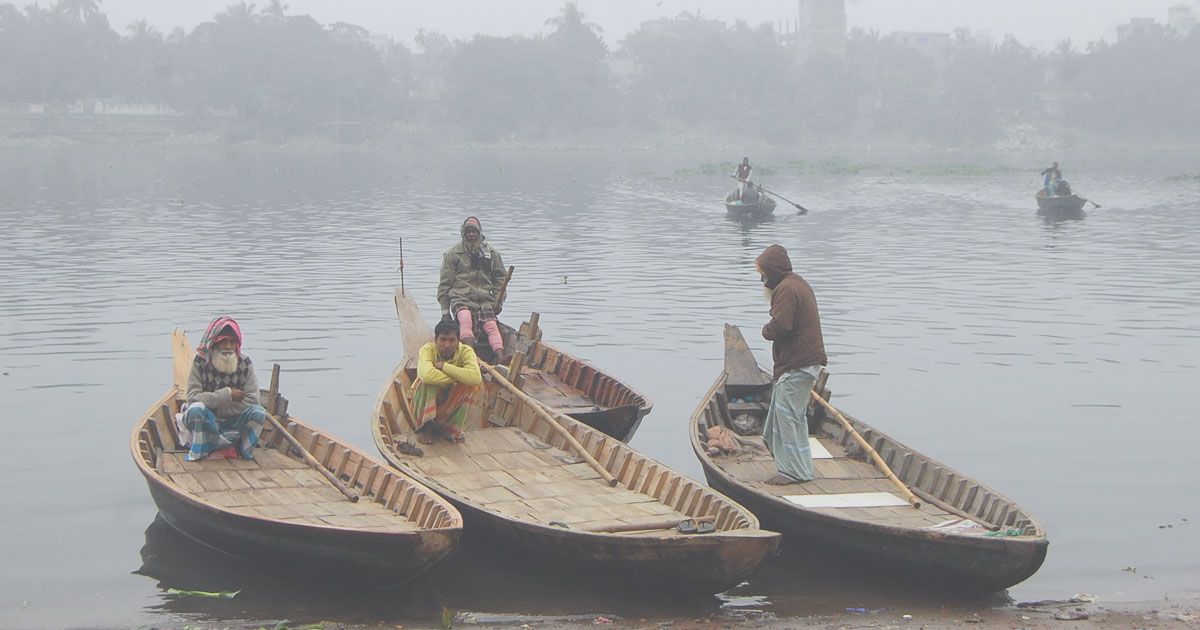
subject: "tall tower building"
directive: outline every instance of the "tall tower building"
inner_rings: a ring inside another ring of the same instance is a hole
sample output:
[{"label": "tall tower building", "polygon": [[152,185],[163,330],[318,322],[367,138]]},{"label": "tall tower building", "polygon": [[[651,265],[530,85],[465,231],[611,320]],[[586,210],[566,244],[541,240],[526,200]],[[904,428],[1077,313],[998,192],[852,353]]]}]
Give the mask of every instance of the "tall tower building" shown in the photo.
[{"label": "tall tower building", "polygon": [[847,21],[845,7],[845,0],[798,0],[799,13],[796,36],[802,55],[808,56],[817,53],[833,54],[840,56],[844,54],[847,35]]}]

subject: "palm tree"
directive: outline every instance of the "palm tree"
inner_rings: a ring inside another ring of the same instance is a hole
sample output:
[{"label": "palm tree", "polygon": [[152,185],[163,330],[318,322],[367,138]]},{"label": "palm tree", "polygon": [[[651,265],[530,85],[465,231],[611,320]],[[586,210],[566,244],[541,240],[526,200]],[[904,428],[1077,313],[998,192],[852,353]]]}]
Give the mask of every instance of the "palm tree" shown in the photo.
[{"label": "palm tree", "polygon": [[84,24],[93,16],[99,13],[99,5],[101,0],[59,0],[53,9],[78,24]]},{"label": "palm tree", "polygon": [[130,35],[132,39],[139,40],[152,39],[161,40],[162,36],[154,27],[150,26],[145,19],[139,19],[127,25],[126,30]]},{"label": "palm tree", "polygon": [[560,15],[546,19],[545,24],[550,26],[554,26],[556,32],[571,31],[579,28],[583,28],[595,34],[599,35],[603,30],[597,24],[583,21],[586,16],[578,7],[578,2],[568,0],[560,11]]},{"label": "palm tree", "polygon": [[224,18],[239,21],[248,21],[253,19],[255,15],[255,4],[242,1],[236,4],[232,4],[227,6],[225,11],[217,15],[218,19]]}]

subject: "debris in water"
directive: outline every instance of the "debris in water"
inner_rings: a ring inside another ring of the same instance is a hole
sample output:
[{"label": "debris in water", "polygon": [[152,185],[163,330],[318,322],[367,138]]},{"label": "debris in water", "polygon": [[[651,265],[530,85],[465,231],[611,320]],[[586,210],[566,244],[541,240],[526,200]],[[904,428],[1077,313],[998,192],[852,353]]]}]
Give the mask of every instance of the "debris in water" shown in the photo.
[{"label": "debris in water", "polygon": [[1089,619],[1089,615],[1087,613],[1080,610],[1074,611],[1065,611],[1054,614],[1054,619],[1059,620],[1063,620],[1076,621]]},{"label": "debris in water", "polygon": [[165,594],[175,596],[186,596],[225,599],[232,599],[238,595],[241,589],[234,591],[224,591],[214,592],[190,590],[185,590],[173,588],[168,588]]}]

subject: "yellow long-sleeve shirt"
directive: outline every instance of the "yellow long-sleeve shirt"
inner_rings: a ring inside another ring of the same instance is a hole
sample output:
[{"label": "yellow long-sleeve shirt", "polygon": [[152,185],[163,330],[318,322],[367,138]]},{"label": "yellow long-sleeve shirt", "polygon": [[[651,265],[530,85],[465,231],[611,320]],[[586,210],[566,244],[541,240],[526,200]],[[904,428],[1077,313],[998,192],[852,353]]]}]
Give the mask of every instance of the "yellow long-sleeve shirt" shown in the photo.
[{"label": "yellow long-sleeve shirt", "polygon": [[437,369],[433,364],[441,360],[435,342],[430,342],[421,347],[419,354],[418,367],[418,377],[423,383],[441,387],[446,387],[459,383],[470,386],[482,384],[482,378],[479,363],[475,352],[468,344],[460,343],[454,356],[449,360],[445,361],[441,370]]}]

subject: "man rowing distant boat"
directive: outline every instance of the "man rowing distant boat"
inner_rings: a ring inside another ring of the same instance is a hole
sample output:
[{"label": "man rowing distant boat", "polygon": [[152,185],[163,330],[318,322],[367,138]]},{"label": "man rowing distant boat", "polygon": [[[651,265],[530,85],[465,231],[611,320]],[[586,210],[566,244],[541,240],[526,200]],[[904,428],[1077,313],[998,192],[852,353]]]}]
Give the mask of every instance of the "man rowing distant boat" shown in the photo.
[{"label": "man rowing distant boat", "polygon": [[473,216],[466,219],[460,228],[461,240],[444,253],[437,297],[442,310],[442,321],[458,320],[459,339],[468,346],[475,346],[475,321],[480,322],[497,363],[505,363],[503,341],[496,318],[502,309],[501,287],[505,276],[505,269],[499,253],[488,243],[482,232],[480,220]]},{"label": "man rowing distant boat", "polygon": [[473,348],[459,340],[459,330],[452,321],[442,320],[435,327],[435,339],[420,348],[418,359],[418,378],[414,383],[413,400],[418,422],[417,430],[418,442],[432,444],[434,433],[439,434],[452,444],[465,441],[463,429],[471,406],[482,381],[479,363]]},{"label": "man rowing distant boat", "polygon": [[241,353],[243,335],[237,322],[227,315],[212,319],[201,340],[192,363],[187,386],[187,408],[183,415],[184,433],[180,438],[192,444],[185,460],[192,461],[208,458],[234,458],[251,459],[266,419],[266,410],[259,402],[259,388],[251,358]]},{"label": "man rowing distant boat", "polygon": [[770,321],[763,327],[762,336],[772,342],[774,369],[771,402],[763,429],[764,441],[773,457],[778,472],[765,482],[772,485],[783,485],[813,480],[815,473],[811,457],[807,413],[811,392],[822,366],[827,364],[816,298],[810,285],[794,271],[787,251],[779,244],[772,244],[754,261],[770,301]]},{"label": "man rowing distant boat", "polygon": [[744,157],[742,161],[737,167],[734,177],[739,181],[738,185],[737,198],[742,201],[745,190],[748,186],[752,186],[749,179],[752,169],[748,157]]}]

